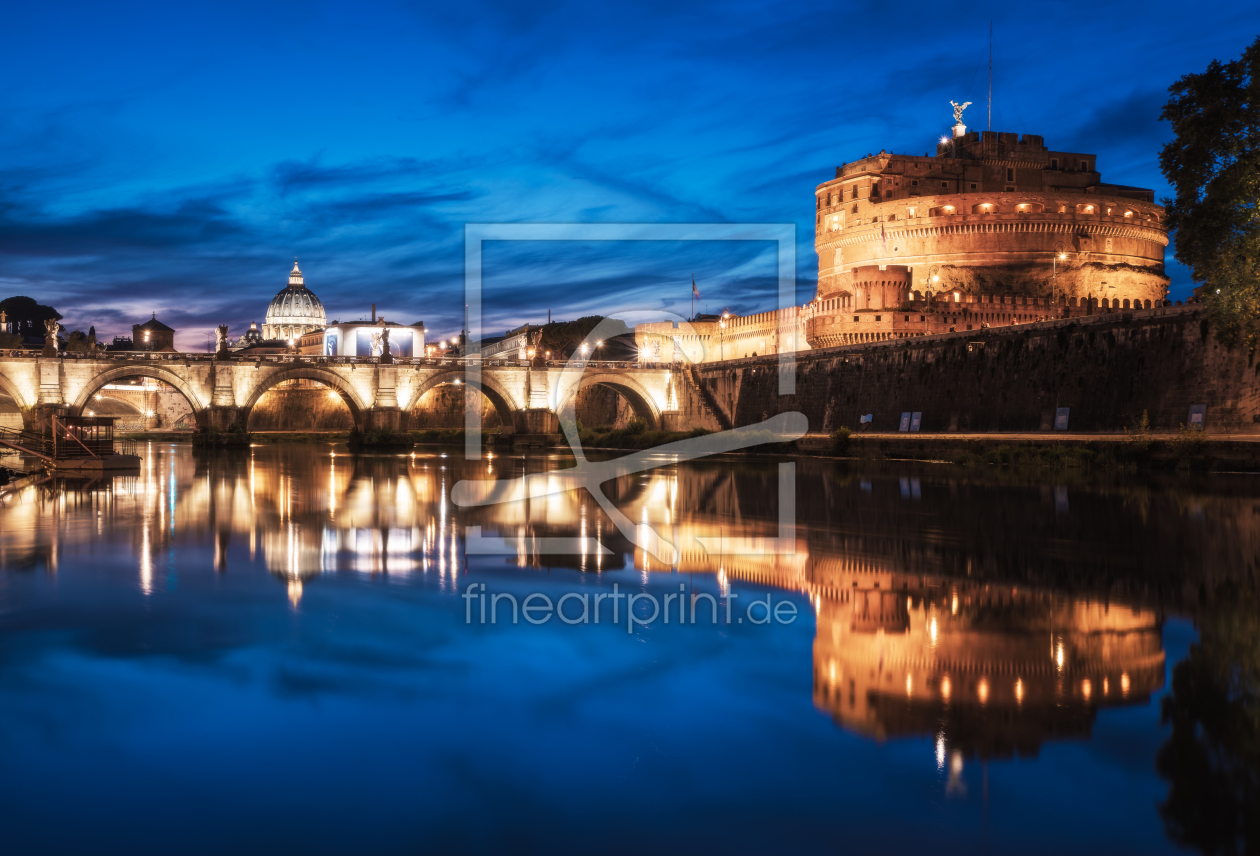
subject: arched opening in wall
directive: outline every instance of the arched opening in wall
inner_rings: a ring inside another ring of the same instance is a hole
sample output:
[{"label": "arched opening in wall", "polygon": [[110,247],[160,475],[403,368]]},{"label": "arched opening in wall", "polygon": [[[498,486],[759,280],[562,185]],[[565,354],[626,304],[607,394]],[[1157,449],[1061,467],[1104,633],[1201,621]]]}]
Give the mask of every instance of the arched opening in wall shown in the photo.
[{"label": "arched opening in wall", "polygon": [[22,430],[24,426],[21,410],[16,401],[10,396],[0,391],[0,429]]},{"label": "arched opening in wall", "polygon": [[[462,430],[466,426],[466,407],[478,407],[481,412],[481,430],[485,433],[511,433],[510,414],[505,417],[494,400],[484,392],[454,380],[432,386],[420,396],[410,411],[408,427],[412,430]],[[504,430],[505,420],[508,427]]]},{"label": "arched opening in wall", "polygon": [[124,373],[107,372],[77,403],[77,415],[115,418],[115,432],[152,430],[192,432],[197,428],[193,405],[185,392],[168,380],[137,372],[128,371]]},{"label": "arched opening in wall", "polygon": [[246,430],[261,432],[340,432],[352,430],[355,426],[354,413],[343,392],[335,387],[314,378],[298,377],[283,380],[268,388],[261,394],[249,410]]},{"label": "arched opening in wall", "polygon": [[1093,204],[1081,203],[1076,205],[1076,214],[1094,214],[1096,210],[1095,206]]}]

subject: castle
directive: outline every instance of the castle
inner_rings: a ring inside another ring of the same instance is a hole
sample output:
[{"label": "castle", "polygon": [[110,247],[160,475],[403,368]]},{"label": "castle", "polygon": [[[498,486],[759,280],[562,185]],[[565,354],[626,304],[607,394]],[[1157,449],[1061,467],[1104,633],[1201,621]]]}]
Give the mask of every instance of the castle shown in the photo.
[{"label": "castle", "polygon": [[746,317],[730,316],[692,323],[690,332],[668,323],[638,325],[636,332],[643,360],[666,359],[675,347],[690,361],[700,362],[991,327],[1162,305],[1168,295],[1163,256],[1168,242],[1164,208],[1154,203],[1153,190],[1102,183],[1095,155],[1049,150],[1039,135],[967,131],[956,104],[953,134],[940,140],[933,157],[880,153],[837,167],[835,177],[815,189],[815,245],[819,261],[817,294],[809,304]]}]

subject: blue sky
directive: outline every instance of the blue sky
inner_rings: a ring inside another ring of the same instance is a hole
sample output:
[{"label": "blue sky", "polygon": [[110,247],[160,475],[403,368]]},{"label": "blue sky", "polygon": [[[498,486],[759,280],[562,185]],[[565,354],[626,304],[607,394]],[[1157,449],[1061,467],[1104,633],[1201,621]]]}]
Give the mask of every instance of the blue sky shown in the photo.
[{"label": "blue sky", "polygon": [[[699,2],[637,3],[8,3],[0,36],[0,295],[26,294],[59,307],[71,328],[94,324],[102,337],[125,331],[152,311],[180,331],[178,346],[201,347],[211,326],[227,322],[235,335],[262,316],[296,256],[332,319],[365,316],[371,302],[394,321],[424,320],[435,337],[462,327],[463,226],[470,222],[793,222],[798,230],[798,301],[811,298],[818,264],[812,248],[813,188],[842,163],[873,151],[927,152],[952,121],[948,100],[971,100],[970,124],[982,128],[989,21],[995,29],[994,128],[1042,134],[1053,149],[1095,152],[1105,181],[1166,189],[1156,159],[1168,129],[1157,119],[1169,83],[1217,58],[1234,58],[1260,33],[1260,11],[1247,3],[1077,2],[938,4]],[[708,308],[754,312],[773,305],[774,257],[770,245],[686,245],[499,247],[487,252],[486,329],[613,309],[686,311],[693,271]],[[1187,295],[1191,282],[1169,253],[1174,297]]]}]

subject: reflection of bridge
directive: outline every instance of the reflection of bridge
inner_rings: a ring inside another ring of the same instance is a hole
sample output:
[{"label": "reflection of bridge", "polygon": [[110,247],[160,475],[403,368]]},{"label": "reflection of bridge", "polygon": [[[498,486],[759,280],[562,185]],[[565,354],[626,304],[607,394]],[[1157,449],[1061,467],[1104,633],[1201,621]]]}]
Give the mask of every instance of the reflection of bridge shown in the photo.
[{"label": "reflection of bridge", "polygon": [[[815,520],[795,532],[795,552],[777,554],[767,549],[779,534],[772,494],[776,471],[760,463],[724,461],[663,468],[608,483],[608,496],[629,518],[651,525],[676,544],[681,557],[673,567],[663,566],[619,536],[589,495],[574,490],[473,509],[453,507],[448,492],[461,479],[511,477],[564,467],[549,458],[491,457],[477,463],[436,454],[405,457],[345,456],[315,445],[264,447],[241,452],[199,456],[154,443],[148,445],[140,475],[106,478],[94,492],[29,487],[4,503],[0,567],[57,567],[60,557],[128,538],[144,592],[161,585],[162,557],[177,541],[214,543],[214,567],[224,570],[247,554],[285,581],[295,603],[312,580],[331,573],[431,574],[452,592],[467,566],[462,543],[468,526],[483,527],[517,549],[501,561],[522,567],[565,566],[593,572],[622,567],[626,556],[643,572],[713,573],[722,594],[737,582],[775,588],[808,596],[817,617],[811,665],[784,662],[783,669],[812,671],[814,703],[846,729],[877,739],[922,736],[936,738],[938,759],[956,773],[968,756],[993,757],[1035,753],[1044,740],[1087,737],[1100,708],[1145,702],[1164,682],[1160,613],[1107,597],[1004,577],[979,577],[981,551],[995,552],[999,565],[1014,568],[1031,525],[1019,512],[1056,516],[1034,490],[1023,506],[1018,494],[1005,494],[1018,535],[1006,543],[977,528],[975,541],[955,544],[975,574],[948,572],[952,564],[940,551],[940,515],[955,513],[961,504],[939,483],[928,483],[917,500],[899,498],[894,478],[869,493],[858,483],[837,483],[830,465],[801,461],[798,495],[802,520]],[[596,539],[619,555],[545,556],[535,545],[552,534]],[[1243,496],[1212,505],[1216,520],[1232,534],[1231,520],[1252,526],[1251,498]],[[1081,535],[1082,550],[1095,551],[1107,529]],[[1232,545],[1254,554],[1254,542],[1230,535]],[[1156,576],[1157,566],[1138,563],[1143,579]],[[90,530],[67,524],[85,511]],[[1220,555],[1220,565],[1240,566],[1234,553]],[[1152,520],[1165,522],[1157,502]],[[914,513],[895,511],[901,501]]]},{"label": "reflection of bridge", "polygon": [[48,413],[81,414],[99,388],[127,378],[148,377],[167,383],[187,399],[197,426],[225,429],[235,423],[245,425],[250,411],[266,391],[289,380],[309,379],[333,389],[348,406],[359,429],[407,427],[404,418],[428,390],[446,384],[467,384],[486,396],[498,412],[504,432],[550,433],[558,430],[557,416],[572,402],[580,389],[595,385],[614,389],[649,426],[672,428],[683,424],[678,414],[680,374],[669,367],[626,362],[576,362],[567,364],[582,371],[566,370],[566,364],[491,359],[474,364],[479,370],[469,376],[463,361],[450,359],[410,359],[382,365],[377,358],[302,356],[270,356],[220,359],[214,355],[167,353],[141,354],[131,353],[110,357],[69,354],[46,358],[32,352],[0,354],[0,394],[13,398],[27,427],[33,427]]}]

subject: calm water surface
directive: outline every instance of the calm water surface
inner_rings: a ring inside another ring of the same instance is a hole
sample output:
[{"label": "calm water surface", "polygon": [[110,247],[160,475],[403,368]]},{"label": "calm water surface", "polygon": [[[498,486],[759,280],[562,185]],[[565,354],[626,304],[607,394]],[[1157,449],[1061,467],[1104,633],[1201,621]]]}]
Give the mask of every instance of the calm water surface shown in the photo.
[{"label": "calm water surface", "polygon": [[[670,563],[634,547],[588,494],[574,492],[467,509],[451,503],[454,483],[562,469],[571,462],[550,455],[466,461],[452,452],[355,456],[334,445],[271,445],[217,454],[153,444],[138,475],[47,482],[0,498],[0,828],[7,852],[195,853],[512,851],[665,852],[1221,852],[1258,846],[1255,697],[1260,631],[1252,582],[1260,546],[1260,483],[1248,476],[1089,479],[1060,475],[1023,477],[917,464],[869,466],[800,459],[795,468],[796,525],[779,530],[780,462],[769,458],[666,466],[605,485],[609,498],[635,525],[649,526],[681,553]],[[630,633],[605,598],[601,623],[511,623],[506,599],[495,625],[479,616],[481,584],[486,594],[566,596],[627,593],[700,594],[697,622],[655,619],[641,598]],[[757,625],[745,605],[768,597],[784,620]]]}]

